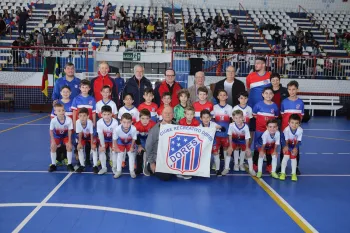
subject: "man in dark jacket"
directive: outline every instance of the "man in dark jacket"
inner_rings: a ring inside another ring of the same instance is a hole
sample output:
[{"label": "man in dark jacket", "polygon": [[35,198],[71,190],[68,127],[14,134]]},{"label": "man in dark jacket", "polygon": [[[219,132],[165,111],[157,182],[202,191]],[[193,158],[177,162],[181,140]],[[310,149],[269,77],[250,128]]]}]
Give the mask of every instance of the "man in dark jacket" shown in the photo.
[{"label": "man in dark jacket", "polygon": [[[18,32],[19,30],[19,35],[25,38],[26,34],[27,24],[26,26],[27,22],[27,21],[29,18],[28,12],[26,10],[22,11],[19,15],[19,19],[18,26],[19,24]],[[23,30],[23,34],[22,32]]]},{"label": "man in dark jacket", "polygon": [[143,76],[144,72],[144,68],[140,65],[135,65],[134,68],[134,76],[127,80],[125,84],[125,86],[123,90],[123,98],[126,94],[131,93],[134,97],[134,105],[136,108],[142,103],[145,101],[143,97],[145,88],[152,88],[152,86],[151,82],[147,78]]},{"label": "man in dark jacket", "polygon": [[233,107],[239,104],[238,98],[238,94],[244,91],[245,91],[245,86],[243,82],[237,79],[235,79],[235,68],[232,66],[228,66],[226,69],[226,79],[220,81],[215,84],[215,88],[213,94],[214,100],[216,101],[213,101],[217,103],[219,102],[217,98],[218,95],[218,91],[224,89],[228,94],[228,96],[227,103]]}]

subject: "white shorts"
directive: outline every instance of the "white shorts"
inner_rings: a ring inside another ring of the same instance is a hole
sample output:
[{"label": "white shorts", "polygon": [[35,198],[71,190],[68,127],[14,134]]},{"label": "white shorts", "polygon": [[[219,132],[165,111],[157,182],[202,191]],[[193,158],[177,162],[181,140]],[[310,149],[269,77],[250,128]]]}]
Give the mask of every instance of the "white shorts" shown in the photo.
[{"label": "white shorts", "polygon": [[167,35],[167,40],[173,40],[175,36],[175,32],[168,32]]}]

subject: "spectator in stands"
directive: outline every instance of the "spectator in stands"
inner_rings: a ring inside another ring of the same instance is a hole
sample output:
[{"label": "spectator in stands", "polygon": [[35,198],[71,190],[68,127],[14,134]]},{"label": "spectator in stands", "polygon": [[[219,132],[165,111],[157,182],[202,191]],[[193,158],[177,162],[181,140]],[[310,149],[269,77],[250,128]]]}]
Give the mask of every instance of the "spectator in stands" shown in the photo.
[{"label": "spectator in stands", "polygon": [[58,31],[58,33],[62,35],[63,34],[66,32],[66,27],[63,22],[64,21],[61,21],[59,26],[57,27]]},{"label": "spectator in stands", "polygon": [[133,33],[130,33],[129,39],[127,40],[126,44],[126,48],[129,50],[134,50],[136,47],[136,43],[135,38]]},{"label": "spectator in stands", "polygon": [[[188,90],[190,94],[190,99],[191,103],[193,103],[199,100],[198,97],[197,91],[199,87],[204,87],[205,85],[205,76],[204,72],[200,71],[199,71],[195,73],[194,84],[188,88]],[[212,92],[210,88],[206,88],[208,89],[208,101],[212,101],[213,96]]]},{"label": "spectator in stands", "polygon": [[77,43],[78,47],[86,47],[86,43],[87,41],[83,34],[82,33],[78,33],[77,36]]},{"label": "spectator in stands", "polygon": [[182,89],[181,85],[177,82],[175,80],[175,76],[176,78],[175,71],[170,68],[165,71],[165,80],[158,85],[156,87],[154,91],[155,96],[154,100],[156,104],[161,105],[161,101],[162,95],[166,92],[170,92],[171,94],[171,101],[170,105],[171,107],[175,107],[179,102],[177,95],[178,91]]},{"label": "spectator in stands", "polygon": [[280,110],[281,108],[281,104],[283,100],[289,96],[287,88],[282,86],[282,85],[280,82],[281,77],[280,76],[278,73],[272,73],[270,77],[270,82],[271,82],[274,95],[272,101],[277,105]]},{"label": "spectator in stands", "polygon": [[295,53],[295,54],[302,55],[303,51],[303,46],[301,42],[299,42],[296,48]]},{"label": "spectator in stands", "polygon": [[53,11],[52,11],[51,15],[48,17],[48,21],[47,22],[52,24],[52,27],[54,27],[56,23],[56,16]]},{"label": "spectator in stands", "polygon": [[27,22],[29,18],[28,12],[24,9],[24,11],[20,12],[19,17],[19,23],[18,21],[19,26],[18,31],[19,31],[19,35],[24,37],[26,36]]},{"label": "spectator in stands", "polygon": [[149,22],[149,23],[146,28],[147,34],[148,37],[152,39],[154,39],[154,35],[155,27],[153,24],[153,22]]},{"label": "spectator in stands", "polygon": [[140,24],[139,31],[136,33],[139,35],[140,39],[144,39],[146,37],[147,33],[146,27],[142,21]]},{"label": "spectator in stands", "polygon": [[235,18],[232,18],[231,24],[232,23],[234,27],[240,23],[238,22],[237,18],[233,17]]},{"label": "spectator in stands", "polygon": [[129,93],[133,94],[134,99],[134,103],[133,103],[136,108],[142,103],[145,101],[143,97],[145,88],[152,88],[152,85],[150,81],[145,77],[144,76],[144,70],[143,66],[139,65],[135,65],[134,68],[134,76],[127,80],[124,87],[123,92],[123,96],[124,96]]},{"label": "spectator in stands", "polygon": [[97,19],[101,19],[101,10],[97,5],[94,10],[94,18]]},{"label": "spectator in stands", "polygon": [[281,35],[280,35],[278,30],[276,30],[273,36],[274,41],[276,45],[279,44],[280,44],[281,40]]},{"label": "spectator in stands", "polygon": [[122,42],[123,46],[125,42],[126,43],[128,41],[128,37],[125,31],[123,31],[121,37],[120,35],[119,41]]},{"label": "spectator in stands", "polygon": [[245,86],[243,82],[235,78],[235,68],[232,66],[228,66],[226,69],[226,79],[220,81],[215,84],[213,95],[215,101],[214,102],[218,103],[219,101],[217,98],[219,90],[223,89],[227,91],[228,96],[227,103],[232,106],[237,106],[235,105],[239,104],[238,98],[238,94],[244,91],[245,91]]},{"label": "spectator in stands", "polygon": [[308,29],[308,30],[305,34],[305,43],[310,44],[314,39],[313,33],[312,33],[310,29]]},{"label": "spectator in stands", "polygon": [[1,13],[0,15],[0,39],[3,35],[4,37],[6,33],[6,24],[2,17]]},{"label": "spectator in stands", "polygon": [[157,21],[156,29],[155,34],[157,39],[161,39],[163,36],[164,32],[163,25],[161,21]]},{"label": "spectator in stands", "polygon": [[126,16],[126,13],[124,9],[124,5],[123,7],[122,5],[119,11],[120,16],[123,18],[127,17]]},{"label": "spectator in stands", "polygon": [[296,46],[297,44],[297,39],[293,32],[291,32],[291,35],[287,37],[287,44],[290,46]]},{"label": "spectator in stands", "polygon": [[180,20],[179,19],[176,23],[175,28],[175,33],[176,43],[179,47],[181,44],[181,38],[182,28],[182,24]]},{"label": "spectator in stands", "polygon": [[168,31],[167,35],[168,47],[171,47],[173,41],[175,37],[175,23],[173,21],[169,20],[168,23]]},{"label": "spectator in stands", "polygon": [[36,45],[39,46],[44,46],[45,44],[44,37],[37,29],[35,32],[36,41]]},{"label": "spectator in stands", "polygon": [[297,32],[296,33],[296,34],[297,39],[299,42],[304,41],[304,33],[300,27],[299,27]]},{"label": "spectator in stands", "polygon": [[265,28],[265,23],[263,18],[261,18],[259,24],[259,29],[262,30]]},{"label": "spectator in stands", "polygon": [[114,33],[116,26],[116,21],[110,17],[107,22],[106,25],[108,30],[113,30]]}]

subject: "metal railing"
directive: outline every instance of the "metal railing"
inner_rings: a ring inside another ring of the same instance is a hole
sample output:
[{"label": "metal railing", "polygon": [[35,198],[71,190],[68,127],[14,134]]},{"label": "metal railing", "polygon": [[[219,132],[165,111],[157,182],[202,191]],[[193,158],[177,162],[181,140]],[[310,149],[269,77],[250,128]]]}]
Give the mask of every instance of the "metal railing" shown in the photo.
[{"label": "metal railing", "polygon": [[128,46],[128,43],[124,41],[120,41],[118,39],[114,40],[101,40],[100,45],[97,49],[98,52],[146,52],[155,53],[153,52],[160,53],[165,52],[163,41],[159,40],[153,40],[135,41],[134,45],[132,46]]}]

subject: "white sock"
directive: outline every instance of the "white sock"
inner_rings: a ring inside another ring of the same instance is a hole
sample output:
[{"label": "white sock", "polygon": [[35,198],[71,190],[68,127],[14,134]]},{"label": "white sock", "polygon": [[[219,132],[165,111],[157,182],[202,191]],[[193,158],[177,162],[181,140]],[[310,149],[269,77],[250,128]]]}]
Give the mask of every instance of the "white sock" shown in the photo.
[{"label": "white sock", "polygon": [[252,171],[253,169],[253,162],[252,158],[248,158],[248,163],[249,171]]},{"label": "white sock", "polygon": [[281,165],[281,173],[285,173],[283,174],[287,173],[285,172],[286,168],[289,158],[289,156],[284,155]]},{"label": "white sock", "polygon": [[292,174],[296,174],[297,160],[295,159],[291,159]]},{"label": "white sock", "polygon": [[51,164],[56,165],[56,160],[57,156],[56,152],[51,152]]},{"label": "white sock", "polygon": [[224,157],[229,156],[230,156],[232,155],[228,155],[228,154],[227,150],[224,150],[223,153]]},{"label": "white sock", "polygon": [[225,159],[225,165],[224,163],[225,169],[229,170],[230,160],[231,160],[231,156],[226,156]]},{"label": "white sock", "polygon": [[215,168],[216,166],[216,171],[220,170],[220,159],[219,155],[214,155],[213,158],[214,156]]},{"label": "white sock", "polygon": [[263,163],[264,159],[264,157],[259,157],[258,164],[258,172],[262,172]]},{"label": "white sock", "polygon": [[120,172],[122,171],[122,165],[124,154],[124,152],[119,152],[121,153],[117,153],[117,171]]},{"label": "white sock", "polygon": [[234,157],[234,165],[238,165],[239,154],[239,150],[235,150],[233,153]]},{"label": "white sock", "polygon": [[129,160],[129,168],[130,172],[133,172],[134,171],[135,161],[135,156],[136,156],[135,152],[128,152]]},{"label": "white sock", "polygon": [[106,163],[106,153],[104,152],[100,152],[99,154],[99,158],[101,163],[101,167],[104,169],[105,168],[107,168]]},{"label": "white sock", "polygon": [[79,159],[80,165],[80,166],[84,166],[85,165],[84,150],[82,149],[81,148],[78,152]]},{"label": "white sock", "polygon": [[71,152],[67,152],[67,156],[68,164],[72,164],[72,150]]},{"label": "white sock", "polygon": [[273,155],[272,158],[272,172],[276,172],[277,163],[277,159],[276,155]]},{"label": "white sock", "polygon": [[93,165],[94,167],[97,166],[98,160],[97,150],[91,150],[91,152],[93,159]]},{"label": "white sock", "polygon": [[114,152],[112,152],[112,156],[113,168],[117,168],[117,167],[118,161],[117,163],[118,157],[118,153]]},{"label": "white sock", "polygon": [[244,164],[245,156],[245,151],[241,151],[240,156],[240,165],[243,165]]}]

